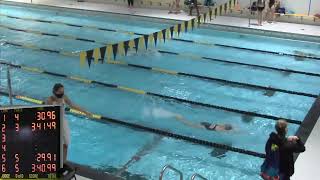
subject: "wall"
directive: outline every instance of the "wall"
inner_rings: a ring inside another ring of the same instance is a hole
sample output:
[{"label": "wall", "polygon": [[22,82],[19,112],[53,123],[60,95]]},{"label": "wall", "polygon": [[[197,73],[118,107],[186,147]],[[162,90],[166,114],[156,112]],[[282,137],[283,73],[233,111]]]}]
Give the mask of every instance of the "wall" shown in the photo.
[{"label": "wall", "polygon": [[[286,7],[286,9],[293,11],[298,14],[306,14],[308,13],[309,5],[310,0],[284,0],[280,0],[282,5],[282,6]],[[140,2],[143,1],[150,3],[150,1],[155,2],[154,5],[155,7],[159,8],[159,2],[162,2],[162,8],[167,8],[168,4],[172,2],[172,0],[134,0],[136,5],[141,6]],[[310,15],[313,15],[317,13],[320,13],[320,0],[311,0],[312,1],[312,5],[310,11]],[[125,5],[127,2],[127,0],[84,0],[88,2],[90,1],[93,2],[104,2],[116,4],[120,4]],[[250,2],[250,0],[239,0],[241,7],[245,8],[249,6]],[[216,3],[221,4],[222,2],[226,2],[228,0],[213,0],[213,2],[218,2]],[[183,5],[184,1],[185,0],[180,0],[180,4]],[[199,2],[203,2],[205,0],[198,0]],[[142,6],[146,6],[149,4],[145,4]],[[251,0],[254,1],[256,0]]]}]

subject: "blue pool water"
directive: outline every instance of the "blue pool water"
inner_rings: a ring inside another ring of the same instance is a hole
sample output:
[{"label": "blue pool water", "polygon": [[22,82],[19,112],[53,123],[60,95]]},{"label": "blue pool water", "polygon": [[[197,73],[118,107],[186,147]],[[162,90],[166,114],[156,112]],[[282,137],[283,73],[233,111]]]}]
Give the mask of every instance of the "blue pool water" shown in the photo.
[{"label": "blue pool water", "polygon": [[[58,81],[64,84],[68,95],[76,103],[92,112],[113,118],[200,139],[229,145],[263,153],[265,141],[273,130],[275,121],[254,116],[250,122],[244,121],[241,114],[203,107],[145,95],[141,95],[91,84],[85,84],[62,78],[11,68],[13,91],[17,94],[38,98],[43,100],[50,95],[52,85]],[[319,57],[320,44],[315,43],[215,30],[214,27],[204,27],[183,35],[178,38],[211,43],[207,45],[177,41],[173,40],[137,54],[130,51],[127,57],[119,57],[119,60],[134,64],[154,67],[234,81],[278,88],[286,90],[315,94],[319,94],[320,77],[241,65],[219,62],[191,57],[195,56],[213,58],[237,62],[314,73],[320,73],[320,61],[306,58],[301,59],[290,56],[281,56],[212,45],[221,44],[293,54],[299,51]],[[84,118],[67,115],[72,132],[69,160],[130,179],[157,179],[161,169],[165,164],[170,164],[179,169],[188,177],[197,172],[210,179],[228,180],[232,179],[257,180],[262,159],[227,151],[227,156],[221,159],[212,157],[210,148],[148,133],[112,124],[92,121]],[[2,43],[0,58],[11,63],[39,68],[43,70],[139,89],[159,94],[246,111],[254,112],[302,121],[315,99],[310,97],[277,92],[268,97],[265,90],[246,87],[176,75],[165,74],[131,67],[107,64],[94,65],[90,68],[80,68],[78,58],[13,46]],[[0,4],[0,13],[17,17],[57,21],[67,23],[94,26],[122,31],[128,31],[147,34],[169,27],[175,22],[154,20],[143,18],[98,13],[63,11],[52,9],[24,7]],[[131,39],[138,36],[117,32],[109,32],[85,28],[10,18],[1,15],[1,25],[27,30],[36,30],[41,32],[68,35],[95,40],[106,44]],[[2,41],[31,44],[38,47],[75,52],[100,47],[101,43],[84,42],[61,37],[43,36],[27,32],[15,31],[0,27],[0,36]],[[236,127],[237,132],[233,133],[208,132],[183,125],[174,119],[174,114],[180,114],[195,123],[206,121],[217,123],[229,123]],[[141,156],[140,160],[130,163],[128,167],[123,166],[142,149],[147,149]],[[5,67],[1,65],[1,90],[6,91]],[[300,126],[291,124],[289,128],[289,134],[294,134]],[[171,51],[181,54],[180,56],[161,53],[157,50]],[[7,99],[3,97],[0,104],[7,104]],[[170,173],[165,176],[171,179],[176,175]],[[16,101],[17,105],[24,102]]]}]

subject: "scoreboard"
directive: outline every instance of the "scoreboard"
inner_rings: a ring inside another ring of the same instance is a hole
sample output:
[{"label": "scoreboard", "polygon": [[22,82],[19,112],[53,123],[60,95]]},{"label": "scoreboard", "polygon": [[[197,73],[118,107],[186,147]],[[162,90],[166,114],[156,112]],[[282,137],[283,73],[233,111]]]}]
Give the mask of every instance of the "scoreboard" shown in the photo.
[{"label": "scoreboard", "polygon": [[57,172],[63,165],[62,155],[61,130],[62,125],[61,106],[22,106],[16,107],[0,108],[1,133],[0,170],[1,174],[0,179],[31,179],[44,178],[53,179],[57,178]]}]

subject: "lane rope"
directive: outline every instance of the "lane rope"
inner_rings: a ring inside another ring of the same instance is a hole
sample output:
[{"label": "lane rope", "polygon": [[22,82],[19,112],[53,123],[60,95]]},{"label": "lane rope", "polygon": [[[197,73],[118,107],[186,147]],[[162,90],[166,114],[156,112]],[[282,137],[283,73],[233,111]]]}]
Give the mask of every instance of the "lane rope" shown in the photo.
[{"label": "lane rope", "polygon": [[[259,117],[272,120],[276,120],[283,119],[290,123],[296,124],[300,125],[302,123],[301,121],[284,118],[271,115],[268,115],[255,112],[246,111],[232,108],[216,105],[188,100],[172,96],[164,95],[137,89],[108,83],[85,79],[80,77],[68,76],[63,74],[45,71],[41,70],[37,68],[24,68],[24,66],[16,65],[12,67],[30,71],[37,73],[50,75],[77,81],[83,83],[88,83],[100,85],[106,87],[120,90],[137,94],[147,95],[164,99],[173,100],[179,102],[181,102],[204,107],[215,109],[242,114],[248,115],[251,116]],[[5,65],[7,63],[1,62]],[[7,65],[11,65],[8,62]]]},{"label": "lane rope", "polygon": [[[68,23],[57,21],[49,21],[38,19],[13,16],[4,14],[5,13],[0,13],[0,16],[3,16],[9,18],[18,19],[22,20],[38,22],[56,24],[69,26],[74,27],[88,28],[91,29],[104,31],[115,32],[131,35],[139,35],[139,36],[143,35],[147,35],[147,34],[132,32],[123,30],[119,30],[104,28],[88,25],[81,25]],[[304,55],[292,54],[288,53],[271,51],[254,49],[252,48],[247,48],[243,47],[235,46],[220,44],[215,44],[198,41],[181,39],[176,38],[172,38],[172,40],[178,41],[182,41],[192,43],[205,45],[212,46],[219,46],[223,47],[239,49],[264,53],[279,55],[284,56],[290,56],[303,58],[307,58],[311,59],[320,60],[320,57]],[[102,43],[103,42],[98,42],[95,40],[91,40],[83,39],[81,40],[92,42]],[[82,38],[76,38],[75,39],[79,40]]]},{"label": "lane rope", "polygon": [[[209,147],[217,148],[227,150],[238,153],[252,156],[261,158],[265,158],[265,154],[248,150],[243,149],[234,147],[227,145],[217,143],[186,136],[169,132],[167,131],[162,130],[148,127],[133,123],[128,122],[95,114],[93,119],[91,120],[96,120],[103,123],[103,122],[107,123],[107,122],[116,124],[128,127],[135,129],[139,129],[148,132],[168,137],[180,140],[182,140],[196,144]],[[40,104],[44,104],[44,102],[30,97],[19,95],[13,95],[16,99],[25,101],[31,103]],[[66,111],[71,113],[72,114],[77,115],[84,116],[84,113],[78,111],[73,109],[66,108]],[[0,91],[0,94],[8,96],[8,94],[9,93]]]},{"label": "lane rope", "polygon": [[[301,74],[305,75],[312,76],[320,77],[320,73],[314,73],[310,72],[300,71],[284,68],[279,68],[267,66],[251,64],[249,63],[245,63],[227,60],[218,59],[214,58],[197,56],[192,54],[185,54],[174,52],[161,50],[157,50],[159,53],[175,55],[183,57],[187,57],[192,60],[208,60],[216,62],[221,62],[230,64],[241,65],[251,67],[266,69],[277,71],[292,73]],[[78,53],[68,52],[49,49],[37,47],[35,45],[31,45],[13,42],[8,42],[10,41],[3,40],[4,43],[15,46],[27,48],[34,50],[43,51],[52,53],[56,53],[61,55],[74,57],[78,57],[79,55]],[[70,39],[76,40],[75,37],[70,37]]]}]

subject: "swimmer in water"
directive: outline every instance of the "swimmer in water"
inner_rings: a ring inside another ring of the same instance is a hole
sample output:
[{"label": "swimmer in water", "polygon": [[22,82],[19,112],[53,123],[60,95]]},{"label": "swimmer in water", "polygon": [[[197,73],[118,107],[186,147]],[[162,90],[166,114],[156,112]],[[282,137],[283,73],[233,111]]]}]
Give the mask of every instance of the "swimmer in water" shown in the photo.
[{"label": "swimmer in water", "polygon": [[199,124],[197,124],[185,119],[180,115],[176,115],[175,118],[179,121],[188,126],[195,128],[201,129],[205,129],[211,131],[229,131],[233,130],[233,129],[232,125],[228,124],[218,124],[206,122],[202,122]]}]

